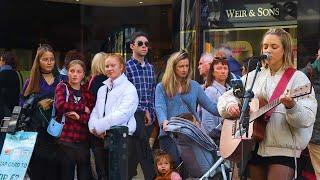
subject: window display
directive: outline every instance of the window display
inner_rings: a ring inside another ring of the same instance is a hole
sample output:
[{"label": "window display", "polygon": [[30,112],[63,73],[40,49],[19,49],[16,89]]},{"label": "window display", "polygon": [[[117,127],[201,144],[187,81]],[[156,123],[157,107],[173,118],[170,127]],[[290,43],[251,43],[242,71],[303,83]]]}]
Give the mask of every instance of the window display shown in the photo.
[{"label": "window display", "polygon": [[[218,47],[224,44],[228,45],[232,50],[233,57],[240,62],[244,60],[249,57],[260,54],[260,42],[263,35],[270,27],[256,27],[254,28],[245,28],[223,29],[211,29],[203,31],[203,45],[204,49],[203,51],[208,53],[212,52],[214,48]],[[295,62],[297,55],[297,25],[291,26],[279,26],[283,28],[291,34],[293,41]]]}]

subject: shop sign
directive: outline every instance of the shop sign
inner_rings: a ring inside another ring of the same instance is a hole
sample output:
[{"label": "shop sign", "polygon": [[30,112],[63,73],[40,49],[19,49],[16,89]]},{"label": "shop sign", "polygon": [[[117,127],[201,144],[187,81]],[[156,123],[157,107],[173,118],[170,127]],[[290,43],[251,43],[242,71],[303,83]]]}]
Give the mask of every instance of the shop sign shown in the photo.
[{"label": "shop sign", "polygon": [[201,24],[208,24],[209,27],[221,28],[228,27],[249,27],[277,25],[292,25],[297,23],[297,8],[298,0],[280,0],[275,2],[265,1],[264,0],[257,2],[240,1],[224,0],[216,0],[216,3],[206,6],[202,8],[203,11],[208,10],[208,18],[201,17],[205,22]]},{"label": "shop sign", "polygon": [[251,17],[258,17],[265,16],[263,17],[275,16],[279,16],[280,14],[280,9],[278,8],[267,8],[259,7],[256,9],[248,9],[250,10],[245,9],[241,10],[233,9],[229,9],[225,10],[226,13],[228,18],[231,19]]},{"label": "shop sign", "polygon": [[272,22],[273,21],[281,21],[296,20],[296,16],[297,4],[294,2],[288,2],[284,3],[278,2],[279,3],[275,3],[253,4],[246,4],[242,6],[239,7],[241,8],[233,7],[229,7],[223,10],[224,16],[229,22],[254,21],[264,21],[264,22],[268,21]]}]

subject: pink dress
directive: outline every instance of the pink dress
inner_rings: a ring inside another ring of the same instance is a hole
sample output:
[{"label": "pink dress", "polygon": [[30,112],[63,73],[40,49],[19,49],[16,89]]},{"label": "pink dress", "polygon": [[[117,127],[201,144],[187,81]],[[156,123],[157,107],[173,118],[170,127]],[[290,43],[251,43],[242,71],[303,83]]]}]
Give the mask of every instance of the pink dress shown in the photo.
[{"label": "pink dress", "polygon": [[171,180],[182,180],[181,176],[176,172],[173,171],[171,174]]}]

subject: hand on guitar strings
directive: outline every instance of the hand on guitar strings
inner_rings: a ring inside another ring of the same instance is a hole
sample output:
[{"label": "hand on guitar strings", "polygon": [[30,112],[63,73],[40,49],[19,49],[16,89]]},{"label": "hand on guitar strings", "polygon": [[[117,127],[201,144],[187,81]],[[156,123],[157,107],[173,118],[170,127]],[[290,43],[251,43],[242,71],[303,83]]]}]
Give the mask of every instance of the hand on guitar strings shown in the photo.
[{"label": "hand on guitar strings", "polygon": [[288,109],[290,109],[294,107],[296,103],[293,98],[288,95],[290,95],[290,91],[288,89],[284,94],[280,96],[279,101],[280,99],[280,103],[281,103]]}]

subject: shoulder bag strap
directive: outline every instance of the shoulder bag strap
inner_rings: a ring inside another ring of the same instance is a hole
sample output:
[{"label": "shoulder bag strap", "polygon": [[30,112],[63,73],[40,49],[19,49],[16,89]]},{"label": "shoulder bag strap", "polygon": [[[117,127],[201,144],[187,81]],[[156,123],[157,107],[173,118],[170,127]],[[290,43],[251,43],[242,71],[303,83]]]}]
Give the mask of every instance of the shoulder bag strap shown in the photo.
[{"label": "shoulder bag strap", "polygon": [[[67,85],[65,83],[61,83],[65,86],[66,92],[66,97],[65,101],[68,102],[69,95],[70,95]],[[53,104],[52,115],[50,116],[55,117],[56,116],[56,112],[55,101],[55,97],[54,95],[54,100]],[[61,122],[63,125],[65,122],[65,117],[63,114]]]},{"label": "shoulder bag strap", "polygon": [[22,75],[20,71],[16,71],[16,72],[18,76],[19,80],[20,84],[19,82],[20,92],[22,95],[23,91],[22,93],[23,89],[23,85],[24,83]]},{"label": "shoulder bag strap", "polygon": [[105,117],[105,111],[107,99],[109,91],[108,85],[107,87],[106,96],[105,97],[104,110],[103,117]]},{"label": "shoulder bag strap", "polygon": [[[276,99],[280,97],[284,92],[286,88],[288,83],[292,77],[296,70],[292,68],[287,68],[289,69],[286,69],[280,80],[277,85],[272,95],[269,100],[269,102],[271,102]],[[270,118],[271,115],[275,108],[273,108],[265,114],[265,116],[267,119]]]},{"label": "shoulder bag strap", "polygon": [[180,98],[184,105],[186,105],[190,113],[192,113],[198,122],[201,122],[197,115],[192,109],[190,105],[183,99],[181,93],[180,96],[179,94]]},{"label": "shoulder bag strap", "polygon": [[92,83],[92,82],[95,78],[95,76],[91,76],[89,82],[87,89],[90,90]]}]

